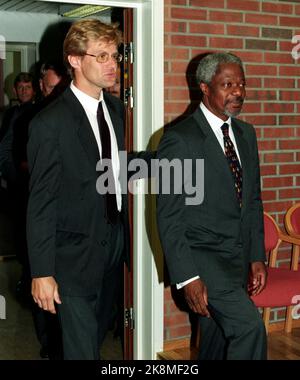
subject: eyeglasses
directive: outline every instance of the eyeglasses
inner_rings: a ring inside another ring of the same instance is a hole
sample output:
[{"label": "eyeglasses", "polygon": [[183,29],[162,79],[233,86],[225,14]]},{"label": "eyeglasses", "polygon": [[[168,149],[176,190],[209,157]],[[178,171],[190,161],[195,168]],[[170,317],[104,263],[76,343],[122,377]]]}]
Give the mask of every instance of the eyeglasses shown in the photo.
[{"label": "eyeglasses", "polygon": [[[99,63],[104,63],[108,62],[110,56],[109,55],[107,52],[103,52],[98,55],[96,55],[85,53],[85,55],[91,56],[96,58],[96,61]],[[118,53],[115,53],[111,55],[111,57],[113,60],[113,61],[118,63],[122,61],[123,57],[122,55]]]}]

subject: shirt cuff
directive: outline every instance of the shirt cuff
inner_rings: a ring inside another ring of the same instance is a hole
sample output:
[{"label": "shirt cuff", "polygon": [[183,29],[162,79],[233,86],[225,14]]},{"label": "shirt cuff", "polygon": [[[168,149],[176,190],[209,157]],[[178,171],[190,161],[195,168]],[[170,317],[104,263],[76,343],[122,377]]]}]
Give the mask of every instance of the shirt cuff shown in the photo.
[{"label": "shirt cuff", "polygon": [[195,280],[199,279],[200,278],[199,276],[195,276],[195,277],[189,279],[183,282],[179,283],[176,284],[176,288],[179,289],[183,288],[186,285],[190,283]]}]

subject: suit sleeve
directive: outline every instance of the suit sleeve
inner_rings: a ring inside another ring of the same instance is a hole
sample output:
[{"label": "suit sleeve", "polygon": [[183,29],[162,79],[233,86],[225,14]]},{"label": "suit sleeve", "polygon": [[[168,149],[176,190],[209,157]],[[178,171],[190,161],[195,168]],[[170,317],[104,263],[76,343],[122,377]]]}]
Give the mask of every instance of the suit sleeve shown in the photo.
[{"label": "suit sleeve", "polygon": [[59,181],[61,168],[58,139],[55,135],[53,126],[48,125],[41,115],[39,115],[33,119],[29,129],[29,138],[27,150],[30,176],[30,181],[29,188],[30,192],[27,215],[27,230],[28,250],[32,277],[37,277],[54,276],[55,272],[55,254],[56,220],[57,196],[59,188]]},{"label": "suit sleeve", "polygon": [[[169,161],[181,166],[181,175],[183,179],[183,160],[188,157],[188,149],[185,142],[177,134],[170,130],[163,136],[158,148],[157,157],[159,160],[160,169],[156,179],[159,181],[157,200],[157,218],[159,234],[169,273],[172,284],[183,282],[198,275],[188,240],[186,236],[186,221],[188,217],[189,207],[185,204],[186,200],[186,195],[184,191],[183,181],[178,181],[178,172],[171,170],[169,177],[167,167]],[[170,183],[170,191],[167,190]]]},{"label": "suit sleeve", "polygon": [[254,185],[254,189],[251,203],[250,207],[251,215],[251,243],[250,258],[250,262],[260,261],[265,262],[266,258],[264,246],[264,225],[263,210],[263,206],[261,198],[260,173],[259,159],[258,152],[257,141],[254,128],[253,129],[253,141],[252,145],[253,149],[252,152],[253,159]]}]

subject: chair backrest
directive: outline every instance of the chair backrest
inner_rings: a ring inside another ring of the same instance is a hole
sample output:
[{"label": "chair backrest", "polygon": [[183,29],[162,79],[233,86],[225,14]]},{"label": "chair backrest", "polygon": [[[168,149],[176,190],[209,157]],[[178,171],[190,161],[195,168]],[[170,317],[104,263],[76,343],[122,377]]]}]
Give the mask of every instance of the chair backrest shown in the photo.
[{"label": "chair backrest", "polygon": [[285,216],[284,223],[285,221],[285,227],[288,233],[288,234],[300,237],[300,203],[296,203],[296,204],[289,208]]},{"label": "chair backrest", "polygon": [[265,252],[269,252],[276,248],[277,245],[279,240],[279,229],[275,221],[268,213],[264,212],[264,236]]}]

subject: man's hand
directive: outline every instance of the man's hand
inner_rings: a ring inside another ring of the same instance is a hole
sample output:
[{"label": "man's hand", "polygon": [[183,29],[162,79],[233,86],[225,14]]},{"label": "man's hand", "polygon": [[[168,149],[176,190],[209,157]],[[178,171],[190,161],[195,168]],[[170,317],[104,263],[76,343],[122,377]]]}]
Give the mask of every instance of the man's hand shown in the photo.
[{"label": "man's hand", "polygon": [[248,287],[249,294],[252,296],[258,295],[265,288],[266,284],[267,274],[265,264],[262,262],[252,262],[251,265],[250,279]]},{"label": "man's hand", "polygon": [[42,277],[40,278],[34,278],[32,281],[32,295],[34,300],[38,305],[41,308],[53,314],[57,314],[56,313],[54,302],[61,304],[61,302],[58,291],[58,285],[53,277]]},{"label": "man's hand", "polygon": [[207,317],[210,317],[210,314],[207,308],[208,302],[207,289],[203,281],[199,279],[196,280],[191,282],[184,286],[183,289],[185,298],[191,310],[195,311],[194,312]]}]

